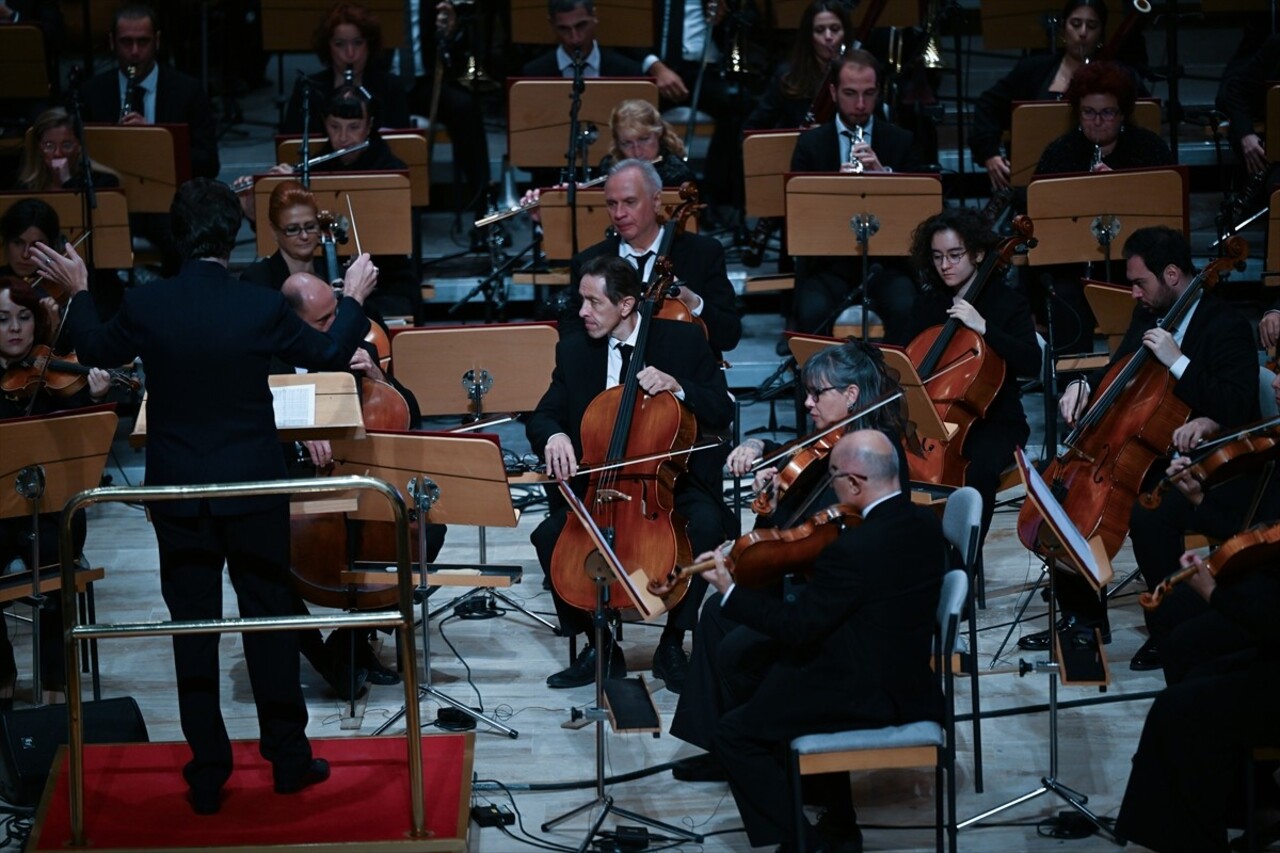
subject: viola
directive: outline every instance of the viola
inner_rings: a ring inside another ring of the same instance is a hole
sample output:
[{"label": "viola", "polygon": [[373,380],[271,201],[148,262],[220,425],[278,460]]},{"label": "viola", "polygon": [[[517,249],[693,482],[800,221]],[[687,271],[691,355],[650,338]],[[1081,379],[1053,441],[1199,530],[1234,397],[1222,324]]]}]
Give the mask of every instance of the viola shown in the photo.
[{"label": "viola", "polygon": [[[1107,370],[1095,400],[1064,441],[1067,450],[1047,467],[1044,478],[1059,496],[1064,510],[1086,539],[1100,536],[1109,558],[1116,556],[1128,532],[1130,514],[1144,478],[1153,463],[1167,454],[1175,430],[1186,422],[1191,410],[1173,394],[1174,378],[1146,346],[1140,346],[1133,354],[1116,362]],[[1246,259],[1248,252],[1246,241],[1235,235],[1224,244],[1225,255],[1211,262],[1188,284],[1157,326],[1167,331],[1175,329],[1205,289],[1213,286],[1222,272]],[[1041,551],[1042,519],[1029,502],[1020,511],[1018,523],[1019,538],[1029,550]]]},{"label": "viola", "polygon": [[[775,583],[785,575],[799,572],[808,573],[819,554],[834,541],[844,528],[861,522],[861,516],[852,506],[837,503],[813,515],[800,524],[786,529],[776,528],[757,529],[737,538],[729,553],[735,583],[745,587],[758,589]],[[714,558],[685,566],[676,566],[663,578],[649,580],[648,591],[664,598],[683,581],[692,575],[713,569],[715,564]]]},{"label": "viola", "polygon": [[[665,576],[671,567],[690,561],[691,549],[683,526],[674,516],[674,487],[686,464],[675,454],[694,445],[698,427],[692,413],[670,392],[652,396],[641,391],[637,377],[645,362],[645,353],[652,321],[672,281],[668,252],[676,230],[667,222],[652,277],[639,308],[640,325],[635,349],[621,383],[598,394],[584,412],[580,426],[583,464],[591,465],[647,457],[652,461],[625,465],[590,474],[583,502],[599,529],[610,539],[621,563],[655,577]],[[569,516],[551,558],[551,579],[559,595],[571,605],[588,611],[595,608],[597,597],[596,583],[583,569],[597,545],[576,515]],[[616,580],[608,592],[613,601],[628,601],[626,589]],[[684,582],[671,591],[668,597],[671,607],[680,601],[688,584]]]},{"label": "viola", "polygon": [[[947,443],[927,439],[921,442],[922,455],[908,454],[911,480],[942,485],[963,486],[968,462],[962,452],[969,428],[984,416],[1003,385],[1006,371],[1003,359],[990,350],[983,338],[955,318],[949,318],[946,323],[921,332],[906,348],[907,355],[917,370],[942,421],[957,424],[957,431]],[[1034,225],[1028,217],[1019,215],[1012,221],[1015,234],[986,255],[964,299],[972,304],[976,303],[995,277],[995,272],[1008,266],[1015,251],[1021,246],[1035,247]]]},{"label": "viola", "polygon": [[[1228,539],[1209,556],[1205,563],[1211,574],[1216,578],[1226,578],[1242,575],[1260,569],[1274,567],[1280,555],[1280,522],[1253,527]],[[1183,568],[1161,581],[1152,592],[1143,592],[1139,597],[1140,605],[1147,610],[1156,610],[1173,587],[1195,575],[1198,569],[1192,565]]]},{"label": "viola", "polygon": [[[87,386],[90,367],[80,364],[73,355],[55,356],[48,345],[35,345],[26,357],[12,364],[6,369],[0,382],[0,391],[11,400],[26,399],[44,387],[52,396],[69,398]],[[135,391],[141,386],[132,366],[126,369],[112,369],[108,371],[113,386],[130,388]]]},{"label": "viola", "polygon": [[[1280,418],[1271,418],[1228,435],[1202,446],[1190,465],[1178,474],[1189,476],[1206,489],[1244,474],[1255,472],[1261,464],[1280,458]],[[1161,504],[1163,495],[1173,484],[1174,478],[1166,476],[1150,491],[1141,495],[1139,499],[1145,508],[1154,509]]]}]

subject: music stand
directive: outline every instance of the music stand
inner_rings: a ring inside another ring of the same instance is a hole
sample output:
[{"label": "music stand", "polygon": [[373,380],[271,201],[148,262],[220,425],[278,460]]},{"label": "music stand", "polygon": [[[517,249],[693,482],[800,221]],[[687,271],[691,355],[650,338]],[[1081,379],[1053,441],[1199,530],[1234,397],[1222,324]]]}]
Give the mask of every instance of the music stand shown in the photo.
[{"label": "music stand", "polygon": [[[654,0],[596,0],[594,5],[598,16],[597,37],[599,43],[616,47],[642,47],[648,49],[653,48]],[[510,0],[511,42],[518,44],[538,44],[555,45],[558,41],[548,22],[546,0]]]},{"label": "music stand", "polygon": [[[1026,489],[1027,498],[1044,521],[1042,541],[1048,543],[1048,560],[1080,574],[1098,594],[1112,578],[1112,571],[1105,547],[1098,536],[1086,541],[1054,496],[1050,488],[1028,462],[1021,448],[1016,448],[1015,459]],[[1056,603],[1053,577],[1055,569],[1050,566],[1049,618],[1055,661],[1020,662],[1020,676],[1033,671],[1049,673],[1049,769],[1038,788],[957,824],[957,831],[1000,812],[1047,793],[1055,794],[1087,819],[1101,832],[1120,843],[1111,830],[1085,805],[1089,798],[1058,781],[1057,686],[1060,672],[1064,670],[1064,657],[1056,625]],[[1096,648],[1101,649],[1100,629],[1094,628]],[[1103,662],[1106,683],[1110,679]]]},{"label": "music stand", "polygon": [[6,82],[6,98],[35,99],[49,98],[50,88],[43,34],[38,26],[24,24],[7,24],[0,27],[0,74]]},{"label": "music stand", "polygon": [[[560,187],[541,191],[540,202],[543,233],[543,251],[547,258],[554,260],[567,260],[573,257],[573,215],[567,190]],[[588,247],[604,240],[611,224],[602,188],[583,189],[579,187],[576,196],[577,246]],[[679,191],[675,189],[662,189],[661,199],[664,206],[674,206],[680,203]],[[697,233],[696,216],[687,222],[686,232]]]},{"label": "music stand", "polygon": [[[1011,186],[1025,188],[1035,177],[1035,170],[1044,151],[1051,142],[1071,131],[1074,121],[1071,104],[1059,101],[1023,101],[1014,103],[1011,118],[1010,150]],[[1159,99],[1141,99],[1135,102],[1134,123],[1158,135],[1161,131],[1161,112]]]},{"label": "music stand", "polygon": [[[745,214],[758,218],[754,239],[763,244],[767,244],[769,237],[785,215],[785,179],[800,130],[746,131],[742,144],[745,186]],[[760,245],[761,260],[768,246]],[[748,288],[753,279],[758,277],[748,278]]]},{"label": "music stand", "polygon": [[[569,128],[569,109],[573,80],[557,78],[524,78],[509,80],[508,146],[511,165],[523,168],[561,168],[565,163],[565,143]],[[625,99],[639,99],[658,105],[657,84],[650,78],[590,78],[585,81],[579,118],[582,128],[594,124],[604,128],[588,148],[587,163],[598,163],[611,148],[612,140],[607,130],[614,105]]]},{"label": "music stand", "polygon": [[88,124],[84,126],[85,147],[92,151],[95,160],[114,169],[120,174],[121,186],[128,200],[130,213],[168,213],[178,187],[191,177],[190,162],[190,130],[185,124],[162,124],[142,126]]},{"label": "music stand", "polygon": [[[129,209],[125,193],[119,189],[97,189],[96,193],[98,206],[94,212],[92,240],[86,241],[77,248],[88,264],[97,269],[127,269],[133,267],[133,253],[128,219]],[[79,238],[85,231],[84,207],[82,194],[68,191],[54,191],[41,193],[6,192],[0,195],[0,215],[21,198],[37,198],[47,203],[57,212],[62,229],[69,240],[73,241]]]},{"label": "music stand", "polygon": [[0,501],[0,518],[30,517],[32,527],[32,579],[30,597],[34,603],[32,618],[32,663],[33,703],[43,705],[40,666],[40,605],[43,600],[40,568],[42,561],[39,551],[39,514],[60,512],[71,498],[81,492],[99,486],[118,422],[112,405],[45,416],[0,421],[0,446],[7,448],[4,468],[0,473]]},{"label": "music stand", "polygon": [[1061,11],[1062,4],[1056,0],[985,0],[979,5],[983,50],[1035,49],[1054,48],[1047,34],[1046,19],[1058,15]]},{"label": "music stand", "polygon": [[546,832],[574,816],[596,808],[601,809],[578,849],[578,853],[585,853],[610,813],[668,832],[695,843],[703,843],[702,835],[617,806],[604,787],[604,724],[613,712],[607,708],[606,695],[607,690],[620,700],[633,698],[624,695],[638,690],[648,702],[655,719],[658,715],[642,679],[609,679],[615,685],[606,689],[604,674],[604,641],[611,582],[618,581],[645,621],[652,621],[661,612],[650,607],[652,596],[642,590],[644,585],[633,581],[581,500],[564,481],[560,480],[557,484],[571,511],[579,520],[596,548],[586,559],[583,568],[593,579],[596,585],[596,601],[593,613],[594,640],[597,651],[595,676],[596,692],[595,706],[584,710],[582,717],[596,723],[595,795],[593,799],[543,823],[541,829]]},{"label": "music stand", "polygon": [[[419,697],[429,696],[516,738],[518,732],[434,688],[431,682],[430,649],[430,615],[427,610],[428,586],[453,585],[453,579],[435,581],[426,559],[426,525],[435,523],[515,527],[518,519],[511,502],[502,456],[496,437],[463,436],[434,433],[374,433],[359,441],[332,441],[336,475],[353,474],[378,477],[393,485],[413,510],[418,522],[418,593],[423,635],[423,678],[419,685]],[[392,521],[386,501],[367,500],[360,494],[357,507],[348,517],[368,521]],[[375,735],[383,733],[406,713],[403,707],[376,730]],[[493,575],[513,579],[511,567],[497,567]],[[454,569],[477,569],[483,574],[487,567],[482,564]]]},{"label": "music stand", "polygon": [[[348,196],[356,217],[355,228],[359,230],[361,250],[372,255],[396,255],[407,256],[412,252],[411,201],[412,190],[408,172],[401,170],[315,174],[311,178],[310,192],[315,196],[319,208],[341,214],[347,212]],[[270,195],[275,186],[286,180],[298,180],[293,175],[262,175],[254,179],[254,202],[258,223],[269,222],[268,210]],[[264,258],[277,249],[272,228],[260,227],[257,232],[257,253]],[[340,255],[356,255],[356,243],[354,239],[336,247]]]}]

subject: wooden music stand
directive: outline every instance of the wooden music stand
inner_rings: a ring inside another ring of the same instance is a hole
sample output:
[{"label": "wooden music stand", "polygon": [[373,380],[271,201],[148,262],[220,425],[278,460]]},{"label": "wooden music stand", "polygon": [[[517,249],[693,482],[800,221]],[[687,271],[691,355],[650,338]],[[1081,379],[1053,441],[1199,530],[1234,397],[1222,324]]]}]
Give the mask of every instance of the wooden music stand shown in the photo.
[{"label": "wooden music stand", "polygon": [[[1014,102],[1012,114],[1010,152],[1011,184],[1016,187],[1026,187],[1035,177],[1035,170],[1044,151],[1051,142],[1071,131],[1074,122],[1070,103],[1057,101]],[[1134,123],[1158,135],[1161,131],[1161,113],[1159,99],[1140,99],[1135,103]]]},{"label": "wooden music stand", "polygon": [[1084,293],[1097,321],[1097,327],[1107,338],[1109,351],[1114,353],[1131,322],[1135,305],[1131,287],[1086,279],[1084,283]]},{"label": "wooden music stand", "polygon": [[[543,251],[547,258],[555,260],[567,260],[572,258],[572,212],[568,204],[568,190],[556,188],[541,191],[540,202],[543,233]],[[586,248],[603,240],[611,223],[604,200],[604,191],[601,187],[577,190],[577,231],[579,248]],[[679,205],[679,190],[665,188],[662,192],[663,205]],[[686,232],[697,233],[696,216],[687,222]]]},{"label": "wooden music stand", "polygon": [[1143,227],[1164,225],[1184,233],[1188,231],[1188,177],[1185,166],[1153,168],[1084,174],[1068,177],[1038,177],[1028,187],[1027,202],[1028,214],[1034,222],[1038,245],[1028,252],[1028,264],[1034,266],[1105,260],[1107,256],[1104,246],[1093,232],[1096,219],[1106,215],[1119,218],[1120,232],[1112,238],[1113,257],[1129,234]]},{"label": "wooden music stand", "polygon": [[[509,81],[508,146],[511,165],[523,168],[558,168],[566,165],[565,157],[568,145],[572,79],[526,78]],[[590,78],[585,81],[579,117],[583,129],[591,122],[598,126],[599,135],[588,150],[587,163],[598,163],[610,150],[612,143],[609,127],[610,115],[615,105],[624,99],[641,99],[658,106],[657,84],[650,78]]]},{"label": "wooden music stand", "polygon": [[479,326],[452,326],[411,329],[392,335],[392,357],[397,380],[415,394],[424,416],[469,414],[475,416],[491,412],[525,412],[534,410],[548,387],[555,364],[555,349],[559,336],[555,325],[548,323],[528,323]]},{"label": "wooden music stand", "polygon": [[[263,49],[268,52],[312,52],[313,33],[334,5],[328,0],[261,0],[261,12]],[[401,0],[363,0],[363,5],[376,15],[380,24],[384,46],[393,47],[403,44],[406,38],[404,4]]]},{"label": "wooden music stand", "polygon": [[128,200],[130,213],[168,213],[177,189],[191,177],[190,160],[189,128],[185,125],[165,124],[142,126],[127,126],[90,124],[85,126],[85,146],[94,160],[112,168],[120,174],[122,187]]},{"label": "wooden music stand", "polygon": [[[313,372],[315,373],[270,375],[269,384],[277,401],[276,412],[276,426],[281,441],[363,438],[365,434],[362,416],[353,374],[345,372]],[[301,423],[295,418],[287,418],[282,403],[290,393],[314,398],[314,418],[308,423]],[[131,447],[145,446],[147,430],[147,398],[145,394],[129,439]]]},{"label": "wooden music stand", "polygon": [[748,216],[761,217],[780,217],[786,214],[785,192],[786,178],[796,142],[802,131],[798,130],[747,132],[743,141],[746,212]]},{"label": "wooden music stand", "polygon": [[[128,216],[128,204],[124,192],[118,189],[97,190],[98,207],[93,214],[94,233],[91,240],[80,245],[77,249],[93,267],[101,269],[127,269],[133,267],[133,255]],[[0,216],[21,198],[37,198],[49,204],[56,212],[64,235],[73,242],[84,233],[84,206],[81,194],[69,191],[55,191],[42,193],[28,193],[16,192],[0,194]],[[92,252],[85,256],[91,242]]]},{"label": "wooden music stand", "polygon": [[[361,250],[372,255],[408,255],[412,253],[411,188],[409,175],[403,171],[372,171],[312,175],[310,189],[321,209],[346,215],[348,194],[356,219],[353,230],[358,230]],[[270,194],[276,185],[285,180],[296,180],[294,176],[274,175],[257,176],[254,185],[254,201],[258,223],[267,223]],[[277,249],[272,228],[259,227],[257,234],[257,253],[264,258]],[[346,244],[338,244],[338,254],[345,256],[355,255],[357,246],[353,235]]]},{"label": "wooden music stand", "polygon": [[981,30],[984,50],[1037,49],[1052,48],[1056,45],[1049,45],[1045,22],[1046,16],[1057,16],[1061,11],[1062,3],[1057,0],[985,0],[980,5]]},{"label": "wooden music stand", "polygon": [[[93,410],[0,421],[0,446],[8,449],[0,466],[0,518],[29,518],[35,531],[39,514],[58,512],[78,493],[99,486],[119,419],[111,407],[97,407]],[[40,672],[40,609],[37,605],[32,612],[32,663],[33,699],[39,705],[42,696]],[[42,588],[48,588],[48,578],[43,585],[41,571],[31,571],[31,597],[39,602]],[[48,562],[38,551],[37,535],[35,561],[37,567]]]},{"label": "wooden music stand", "polygon": [[[651,49],[655,43],[653,0],[596,0],[595,7],[598,20],[597,39],[600,44],[612,47],[640,47]],[[557,39],[549,24],[546,0],[511,0],[510,4],[512,41],[517,44],[557,44]]]},{"label": "wooden music stand", "polygon": [[[394,155],[406,164],[411,187],[410,196],[412,206],[426,208],[430,203],[430,179],[427,154],[427,132],[414,129],[385,131],[380,134]],[[300,161],[301,136],[276,136],[277,162],[297,165]]]},{"label": "wooden music stand", "polygon": [[33,99],[48,98],[50,91],[46,55],[42,30],[35,26],[24,24],[8,24],[0,27],[0,79],[5,80],[5,96],[9,98]]},{"label": "wooden music stand", "polygon": [[1267,248],[1265,266],[1262,276],[1264,286],[1280,286],[1280,206],[1280,189],[1272,192],[1269,199],[1269,210],[1267,224]]},{"label": "wooden music stand", "polygon": [[911,235],[918,223],[942,210],[941,184],[936,176],[905,175],[807,174],[788,173],[786,180],[787,239],[791,254],[799,256],[856,256],[862,253],[849,225],[852,217],[870,214],[879,221],[879,230],[870,240],[870,254],[878,257],[910,255]]}]

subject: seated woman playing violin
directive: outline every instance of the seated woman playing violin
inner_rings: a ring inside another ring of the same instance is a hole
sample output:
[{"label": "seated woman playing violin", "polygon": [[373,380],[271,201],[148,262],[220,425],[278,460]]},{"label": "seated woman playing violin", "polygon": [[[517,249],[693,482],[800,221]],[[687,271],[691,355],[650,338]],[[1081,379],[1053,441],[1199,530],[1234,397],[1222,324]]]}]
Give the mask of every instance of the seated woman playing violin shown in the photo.
[{"label": "seated woman playing violin", "polygon": [[[107,370],[85,368],[68,378],[62,373],[42,369],[47,362],[54,330],[49,314],[32,287],[18,278],[0,278],[0,367],[4,370],[3,394],[0,398],[0,419],[46,414],[104,401],[112,380]],[[45,597],[45,613],[41,621],[41,679],[46,690],[61,691],[65,684],[59,596]],[[0,519],[0,571],[18,558],[29,566],[31,559],[30,518]],[[0,613],[0,701],[12,698],[17,672],[5,620]],[[45,513],[39,519],[41,563],[57,562],[60,513]],[[86,530],[81,513],[74,527],[77,550],[83,546]],[[20,463],[21,448],[6,448],[5,454]]]}]

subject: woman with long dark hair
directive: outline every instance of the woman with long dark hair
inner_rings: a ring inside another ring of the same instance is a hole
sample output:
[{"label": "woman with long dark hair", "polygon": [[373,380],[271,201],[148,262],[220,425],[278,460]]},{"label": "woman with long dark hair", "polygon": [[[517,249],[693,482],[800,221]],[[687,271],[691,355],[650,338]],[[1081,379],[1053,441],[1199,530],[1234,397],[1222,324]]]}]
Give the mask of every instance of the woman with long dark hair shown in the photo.
[{"label": "woman with long dark hair", "polygon": [[815,95],[825,79],[832,61],[853,44],[853,31],[846,3],[841,0],[815,0],[804,9],[788,61],[779,67],[764,95],[751,113],[744,126],[748,130],[800,127]]}]

